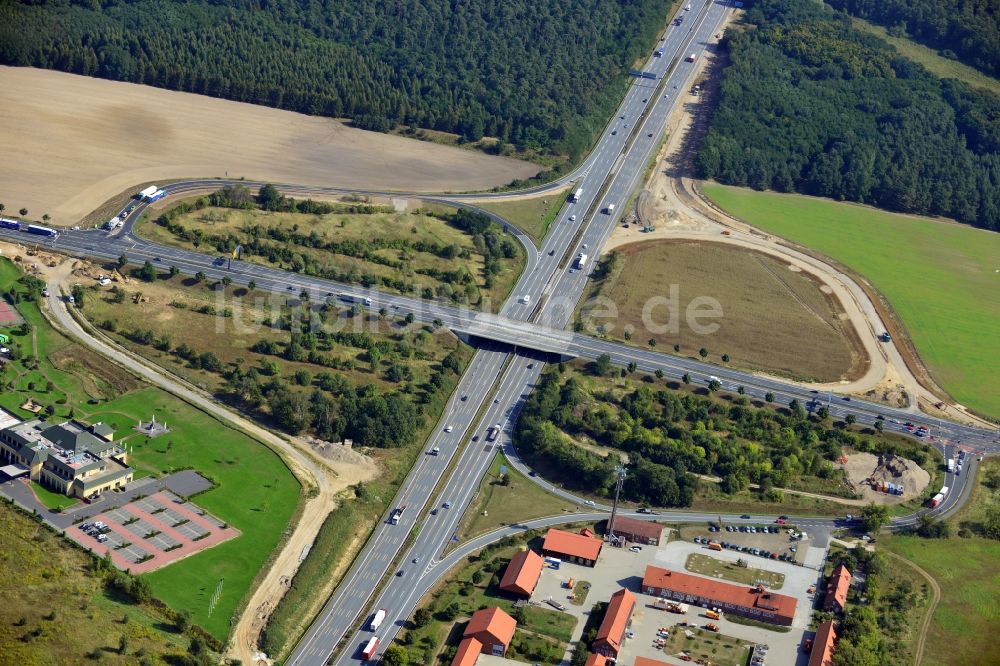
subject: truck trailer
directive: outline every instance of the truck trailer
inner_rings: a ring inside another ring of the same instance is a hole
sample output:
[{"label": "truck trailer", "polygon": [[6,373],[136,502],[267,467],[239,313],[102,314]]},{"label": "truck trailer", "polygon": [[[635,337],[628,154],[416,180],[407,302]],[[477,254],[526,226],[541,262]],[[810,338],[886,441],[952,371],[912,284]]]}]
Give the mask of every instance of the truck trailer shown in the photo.
[{"label": "truck trailer", "polygon": [[348,294],[340,294],[339,298],[343,301],[354,304],[362,304],[367,307],[371,307],[372,303],[372,299],[369,297],[356,296]]},{"label": "truck trailer", "polygon": [[406,507],[405,505],[394,509],[390,516],[389,520],[390,524],[395,525],[399,523],[401,516]]},{"label": "truck trailer", "polygon": [[26,228],[28,232],[34,234],[54,238],[58,237],[58,232],[53,229],[39,225],[30,225]]},{"label": "truck trailer", "polygon": [[362,658],[365,660],[372,660],[378,647],[379,643],[378,637],[372,637],[365,646],[362,651]]},{"label": "truck trailer", "polygon": [[588,258],[588,254],[581,253],[577,255],[575,262],[575,267],[578,269],[583,269],[586,265]]},{"label": "truck trailer", "polygon": [[487,441],[491,442],[496,440],[500,433],[502,428],[500,424],[495,424],[488,430],[487,435]]},{"label": "truck trailer", "polygon": [[8,229],[19,230],[21,229],[21,224],[19,221],[7,218],[0,218],[0,228],[4,228]]},{"label": "truck trailer", "polygon": [[154,194],[158,189],[157,185],[152,185],[142,190],[137,194],[137,198],[144,199]]},{"label": "truck trailer", "polygon": [[146,197],[149,202],[153,202],[158,200],[166,195],[166,191],[161,189],[154,192]]},{"label": "truck trailer", "polygon": [[941,504],[947,494],[950,488],[946,486],[941,489],[941,491],[932,498],[929,507],[934,508]]},{"label": "truck trailer", "polygon": [[574,203],[578,202],[581,199],[583,192],[582,188],[578,188],[571,194],[570,201]]},{"label": "truck trailer", "polygon": [[372,632],[377,631],[377,630],[384,620],[387,614],[387,610],[383,608],[378,610],[374,615],[369,627]]}]

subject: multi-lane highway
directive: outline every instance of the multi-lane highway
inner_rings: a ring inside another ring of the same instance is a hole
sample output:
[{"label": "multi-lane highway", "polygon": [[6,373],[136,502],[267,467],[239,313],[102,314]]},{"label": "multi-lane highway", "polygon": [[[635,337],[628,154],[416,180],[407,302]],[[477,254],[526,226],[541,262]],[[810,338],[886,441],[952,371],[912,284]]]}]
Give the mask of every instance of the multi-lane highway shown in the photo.
[{"label": "multi-lane highway", "polygon": [[[565,331],[584,289],[594,257],[610,233],[618,216],[604,213],[611,204],[620,213],[659,145],[668,118],[688,87],[694,66],[684,59],[693,52],[700,59],[731,7],[711,0],[684,14],[683,24],[669,26],[656,47],[664,50],[663,57],[650,56],[643,69],[657,78],[635,80],[589,157],[561,183],[573,182],[584,194],[560,212],[540,250],[523,233],[518,236],[529,252],[526,268],[511,297],[494,316],[431,301],[371,291],[372,307],[396,314],[413,313],[420,321],[440,320],[447,329],[484,339],[427,445],[428,452],[411,470],[391,508],[405,507],[396,526],[385,522],[376,529],[336,591],[287,661],[292,664],[351,663],[371,633],[351,629],[373,608],[386,608],[389,614],[379,634],[386,644],[413,610],[419,598],[460,553],[468,552],[469,543],[445,557],[460,519],[497,447],[503,446],[514,466],[524,467],[510,444],[511,427],[542,369],[543,352],[594,359],[606,353],[618,365],[633,362],[644,372],[660,371],[673,380],[689,373],[694,383],[704,385],[714,376],[728,392],[741,387],[750,396],[763,399],[769,392],[783,405],[795,398],[811,409],[826,405],[836,419],[852,414],[863,424],[881,420],[887,430],[902,428],[915,415],[878,404],[817,394],[789,383]],[[309,292],[315,301],[342,293],[362,294],[359,288],[237,261],[215,264],[206,255],[153,244],[132,234],[132,224],[142,211],[140,207],[123,228],[113,234],[97,231],[65,231],[57,240],[26,239],[24,234],[0,230],[1,235],[71,254],[110,259],[126,254],[132,262],[145,260],[218,279],[224,277],[281,293]],[[998,452],[996,433],[921,416],[920,422],[930,427],[932,440],[948,456],[959,446],[985,453]],[[950,475],[946,483],[954,489],[938,512],[953,510],[969,492],[965,477],[973,477],[976,461],[973,456],[960,477]],[[179,182],[164,188],[172,195],[221,186],[222,180]],[[302,196],[339,193],[339,189],[280,185],[283,193]],[[592,255],[587,270],[574,270],[569,263],[579,253]],[[669,519],[702,521],[715,516],[671,512]],[[503,431],[495,442],[487,441],[487,430],[496,423]],[[896,522],[912,525],[914,516]]]}]

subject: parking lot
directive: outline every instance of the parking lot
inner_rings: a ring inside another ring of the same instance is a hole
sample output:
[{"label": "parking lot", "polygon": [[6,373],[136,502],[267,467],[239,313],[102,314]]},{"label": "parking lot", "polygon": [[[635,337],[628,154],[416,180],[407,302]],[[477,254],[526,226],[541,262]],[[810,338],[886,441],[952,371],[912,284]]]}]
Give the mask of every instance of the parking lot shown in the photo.
[{"label": "parking lot", "polygon": [[208,514],[198,506],[165,489],[150,496],[141,498],[93,516],[66,528],[66,534],[75,541],[100,554],[110,552],[115,564],[136,574],[148,572],[239,535],[239,531]]},{"label": "parking lot", "polygon": [[[624,586],[637,594],[637,605],[617,663],[631,664],[637,655],[674,664],[683,664],[676,655],[680,644],[695,659],[705,659],[721,665],[733,660],[741,666],[748,663],[751,649],[766,644],[764,661],[757,661],[754,666],[804,666],[809,656],[802,651],[802,643],[814,634],[808,630],[814,595],[807,592],[811,586],[822,591],[820,566],[825,550],[811,546],[810,540],[793,539],[785,530],[748,532],[710,532],[706,526],[686,526],[667,543],[660,546],[641,545],[638,551],[606,545],[595,568],[563,562],[558,570],[544,568],[531,603],[545,603],[550,599],[564,611],[578,617],[572,640],[579,640],[588,614],[595,603],[608,601],[613,594]],[[707,618],[704,608],[692,605],[685,614],[671,613],[654,605],[655,598],[642,592],[641,583],[647,564],[682,571],[693,552],[702,555],[698,559],[704,564],[708,557],[727,564],[742,559],[751,567],[769,572],[768,581],[781,580],[780,593],[797,598],[797,605],[792,627],[770,629],[744,624],[723,614],[719,619]],[[717,551],[692,540],[696,536],[718,541],[732,542],[742,547],[762,549],[795,557],[786,561],[732,549]],[[565,586],[570,579],[591,583],[591,588],[583,605],[574,605],[570,598],[572,591]],[[709,622],[718,625],[718,633],[704,629]]]}]

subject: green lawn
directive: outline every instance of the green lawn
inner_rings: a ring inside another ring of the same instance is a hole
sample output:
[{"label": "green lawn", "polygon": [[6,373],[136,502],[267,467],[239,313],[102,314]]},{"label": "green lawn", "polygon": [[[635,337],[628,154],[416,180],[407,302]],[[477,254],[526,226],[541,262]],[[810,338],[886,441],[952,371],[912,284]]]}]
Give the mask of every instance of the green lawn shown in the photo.
[{"label": "green lawn", "polygon": [[[926,539],[916,536],[882,535],[880,546],[909,560],[929,573],[941,587],[941,598],[929,627],[922,664],[928,665],[1000,663],[1000,652],[992,633],[1000,622],[1000,541],[972,535],[964,537],[954,536],[944,539]],[[989,492],[981,483],[985,470],[1000,469],[1000,460],[987,460],[982,467],[974,494],[959,513],[950,521],[956,530],[967,521],[981,518],[982,507],[988,503],[1000,501],[998,491]]]},{"label": "green lawn", "polygon": [[51,491],[38,483],[32,482],[32,489],[40,502],[50,509],[55,509],[60,510],[76,504],[78,500],[57,492]]},{"label": "green lawn", "polygon": [[[118,436],[128,436],[126,442],[131,447],[130,464],[138,470],[160,474],[191,467],[217,483],[216,487],[193,498],[196,503],[242,532],[239,537],[147,575],[155,594],[173,608],[189,610],[193,621],[221,639],[225,639],[234,611],[268,556],[278,543],[295,510],[300,490],[299,484],[274,452],[243,434],[157,389],[149,388],[103,403],[92,411],[83,410],[79,415],[87,422],[101,421],[113,425]],[[166,421],[171,432],[154,440],[130,431],[139,419],[148,420],[154,413],[158,421]],[[209,601],[220,579],[224,580],[222,592],[210,618],[208,614]]]},{"label": "green lawn", "polygon": [[[476,497],[467,510],[459,529],[459,537],[464,540],[508,524],[514,524],[534,518],[556,514],[565,510],[573,510],[573,504],[549,493],[510,466],[503,454],[497,454],[483,478]],[[507,466],[508,486],[500,483],[500,469],[503,464]]]},{"label": "green lawn", "polygon": [[716,558],[700,553],[690,553],[684,567],[689,571],[711,577],[749,585],[753,585],[762,580],[769,589],[777,590],[782,588],[786,576],[782,574],[763,569],[748,567],[740,567],[733,563]]},{"label": "green lawn", "polygon": [[867,278],[886,297],[905,324],[922,358],[938,382],[962,404],[991,416],[1000,417],[1000,384],[997,379],[1000,368],[1000,278],[1000,235],[963,225],[917,217],[889,213],[859,205],[705,183],[703,187],[706,194],[731,213],[753,225],[824,253]]}]

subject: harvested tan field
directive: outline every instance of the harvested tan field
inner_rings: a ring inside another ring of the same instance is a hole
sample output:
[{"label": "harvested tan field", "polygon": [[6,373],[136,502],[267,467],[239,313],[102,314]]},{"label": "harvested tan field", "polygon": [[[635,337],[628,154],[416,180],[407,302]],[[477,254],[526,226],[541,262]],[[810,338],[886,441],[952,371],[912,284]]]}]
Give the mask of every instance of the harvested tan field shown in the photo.
[{"label": "harvested tan field", "polygon": [[[818,285],[814,277],[772,256],[715,242],[650,240],[618,247],[620,262],[612,274],[599,283],[599,295],[614,304],[618,317],[608,317],[601,303],[583,310],[584,321],[595,315],[588,327],[604,326],[606,336],[623,340],[630,331],[631,344],[646,346],[651,338],[665,351],[678,343],[682,355],[698,357],[699,349],[706,348],[708,362],[723,363],[722,354],[728,355],[731,366],[814,381],[837,381],[860,373],[862,362],[849,337],[840,304]],[[685,316],[689,305],[705,297],[719,302],[723,316],[702,320],[704,324],[718,324],[718,329],[710,333],[695,332]],[[678,316],[670,331],[656,330],[670,321],[669,312],[676,309]],[[671,288],[676,289],[676,308],[670,301]],[[652,322],[644,322],[644,307]]]},{"label": "harvested tan field", "polygon": [[115,195],[144,183],[173,179],[228,176],[309,185],[429,192],[482,190],[534,175],[541,169],[534,164],[416,140],[350,128],[335,120],[134,84],[109,81],[39,69],[0,67],[0,125],[4,132],[5,168],[0,171],[0,198],[9,212],[27,208],[33,220],[48,212],[54,224],[71,225]]}]

